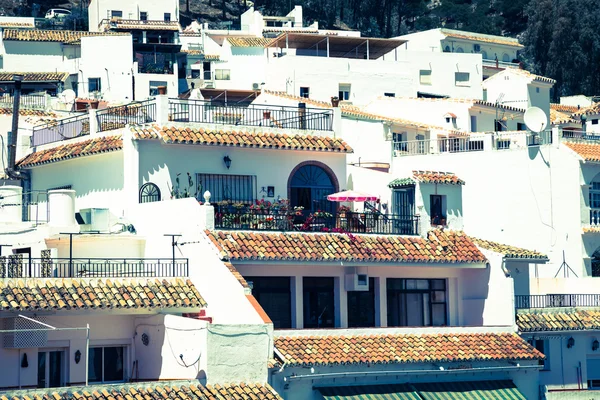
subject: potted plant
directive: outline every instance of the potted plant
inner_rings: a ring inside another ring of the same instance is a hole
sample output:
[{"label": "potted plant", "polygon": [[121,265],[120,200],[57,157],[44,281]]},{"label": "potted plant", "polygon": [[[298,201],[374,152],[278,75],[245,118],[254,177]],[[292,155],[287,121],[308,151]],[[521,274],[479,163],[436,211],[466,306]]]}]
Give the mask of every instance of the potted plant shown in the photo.
[{"label": "potted plant", "polygon": [[159,96],[160,95],[166,95],[167,93],[167,87],[165,86],[158,86],[157,88]]},{"label": "potted plant", "polygon": [[332,96],[331,98],[331,102],[333,107],[338,107],[339,105],[339,101],[340,101],[338,96]]},{"label": "potted plant", "polygon": [[343,205],[338,208],[338,210],[339,216],[343,218],[345,217],[347,213],[351,212],[351,211],[350,207]]},{"label": "potted plant", "polygon": [[269,120],[271,117],[271,112],[269,111],[263,111],[263,119]]},{"label": "potted plant", "polygon": [[242,214],[240,217],[241,230],[242,229],[248,229],[250,228],[251,218],[252,220],[251,215],[247,214]]}]

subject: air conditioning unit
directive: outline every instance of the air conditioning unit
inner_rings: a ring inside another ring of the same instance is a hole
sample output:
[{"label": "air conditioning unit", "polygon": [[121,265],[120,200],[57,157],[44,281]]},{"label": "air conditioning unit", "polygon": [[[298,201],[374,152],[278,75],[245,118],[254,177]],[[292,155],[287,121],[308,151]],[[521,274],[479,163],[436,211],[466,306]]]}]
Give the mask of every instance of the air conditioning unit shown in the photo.
[{"label": "air conditioning unit", "polygon": [[253,83],[252,85],[252,89],[255,90],[259,90],[260,88],[260,83]]},{"label": "air conditioning unit", "polygon": [[358,273],[358,268],[354,267],[347,267],[345,274],[345,287],[346,291],[369,291],[369,282],[368,275],[364,274]]},{"label": "air conditioning unit", "polygon": [[213,81],[205,81],[205,83],[204,87],[207,89],[214,89],[215,87],[215,85]]},{"label": "air conditioning unit", "polygon": [[75,215],[77,221],[80,226],[80,232],[108,232],[110,229],[110,217],[109,210],[105,208],[90,208],[86,209],[82,209]]},{"label": "air conditioning unit", "polygon": [[479,52],[481,49],[480,45],[479,44],[475,44],[474,43],[473,48],[475,52]]}]

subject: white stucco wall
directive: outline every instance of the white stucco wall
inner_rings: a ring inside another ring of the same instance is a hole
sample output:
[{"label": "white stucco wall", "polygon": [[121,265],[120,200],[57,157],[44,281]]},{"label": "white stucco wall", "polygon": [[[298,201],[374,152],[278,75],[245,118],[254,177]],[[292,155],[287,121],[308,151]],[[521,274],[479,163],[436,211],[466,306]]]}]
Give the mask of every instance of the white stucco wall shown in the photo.
[{"label": "white stucco wall", "polygon": [[4,50],[3,53],[3,70],[7,71],[32,72],[67,72],[71,74],[78,74],[81,54],[81,49],[79,45],[67,45],[56,42],[37,42],[15,41],[3,41]]},{"label": "white stucco wall", "polygon": [[416,96],[417,83],[414,79],[414,74],[411,64],[400,62],[377,60],[362,60],[338,58],[296,56],[289,54],[279,58],[269,58],[266,73],[266,82],[265,89],[287,92],[299,96],[301,87],[309,87],[310,93],[310,98],[327,101],[333,96],[338,96],[339,84],[351,84],[350,100],[355,104],[364,104],[378,96],[382,96],[386,93],[393,93],[397,96]]},{"label": "white stucco wall", "polygon": [[113,152],[67,160],[31,168],[31,174],[32,190],[41,190],[45,191],[51,188],[69,185],[76,191],[75,211],[84,208],[107,208],[116,216],[122,216],[124,211],[123,194],[123,154],[120,150]]},{"label": "white stucco wall", "polygon": [[135,101],[142,101],[150,98],[150,90],[151,82],[159,82],[166,83],[167,89],[167,94],[169,98],[177,98],[179,93],[178,84],[177,66],[175,63],[173,67],[174,74],[162,74],[140,73],[137,72],[137,63],[134,63],[135,94]]},{"label": "white stucco wall", "polygon": [[[80,97],[90,97],[88,90],[89,78],[101,78],[101,92],[103,100],[128,102],[132,100],[132,84],[133,52],[131,35],[121,36],[84,37],[81,41],[81,68],[82,72],[78,75],[80,80],[79,91]],[[106,60],[112,60],[108,64]]]}]

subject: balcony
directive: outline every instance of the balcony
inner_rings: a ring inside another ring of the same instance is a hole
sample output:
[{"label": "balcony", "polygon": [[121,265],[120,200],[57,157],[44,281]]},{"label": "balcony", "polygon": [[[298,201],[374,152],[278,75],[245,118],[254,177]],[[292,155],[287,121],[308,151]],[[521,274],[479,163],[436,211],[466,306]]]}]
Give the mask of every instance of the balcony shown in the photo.
[{"label": "balcony", "polygon": [[520,68],[520,64],[518,63],[508,62],[496,60],[487,59],[483,59],[482,62],[483,67],[486,68],[504,69],[509,68]]},{"label": "balcony", "polygon": [[[49,106],[47,103],[47,96],[44,94],[31,94],[29,95],[21,95],[19,103],[19,107],[22,109],[41,110],[45,110]],[[10,94],[4,94],[0,96],[0,108],[7,108],[12,109],[14,102],[14,97]]]},{"label": "balcony", "polygon": [[226,230],[280,231],[315,232],[350,233],[375,234],[419,235],[419,216],[409,216],[386,214],[375,212],[341,212],[331,213],[319,211],[312,213],[290,210],[258,210],[247,207],[232,209],[228,207],[218,206],[215,213],[215,228]]},{"label": "balcony", "polygon": [[189,277],[188,259],[171,259],[115,258],[57,258],[43,259],[25,258],[15,255],[11,255],[7,257],[0,257],[0,278],[109,278],[116,278],[139,277],[147,278],[154,277]]},{"label": "balcony", "polygon": [[562,129],[562,138],[568,139],[579,140],[587,140],[591,141],[600,142],[600,133],[596,132],[590,132],[578,130]]},{"label": "balcony", "polygon": [[332,131],[333,114],[332,110],[270,105],[248,106],[221,104],[214,104],[209,101],[169,99],[169,120],[179,122],[194,122],[254,126],[260,126],[278,128],[323,131]]},{"label": "balcony", "polygon": [[544,295],[515,295],[515,309],[546,308],[577,307],[600,307],[600,294],[548,294]]}]

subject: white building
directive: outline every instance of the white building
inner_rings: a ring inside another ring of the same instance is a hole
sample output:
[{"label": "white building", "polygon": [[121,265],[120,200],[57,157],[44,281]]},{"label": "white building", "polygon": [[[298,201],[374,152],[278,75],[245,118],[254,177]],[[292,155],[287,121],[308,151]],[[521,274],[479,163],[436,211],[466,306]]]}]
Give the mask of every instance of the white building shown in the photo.
[{"label": "white building", "polygon": [[404,35],[397,38],[409,41],[404,45],[404,49],[411,51],[445,52],[448,53],[470,53],[481,54],[483,62],[483,80],[506,68],[519,68],[518,53],[523,47],[517,39],[501,36],[489,35],[443,28],[437,28],[430,30]]},{"label": "white building", "polygon": [[179,21],[179,2],[175,0],[129,1],[125,2],[114,0],[90,0],[88,8],[88,14],[90,31],[103,31],[107,22],[111,20],[130,20],[152,22],[156,21],[175,22]]}]

